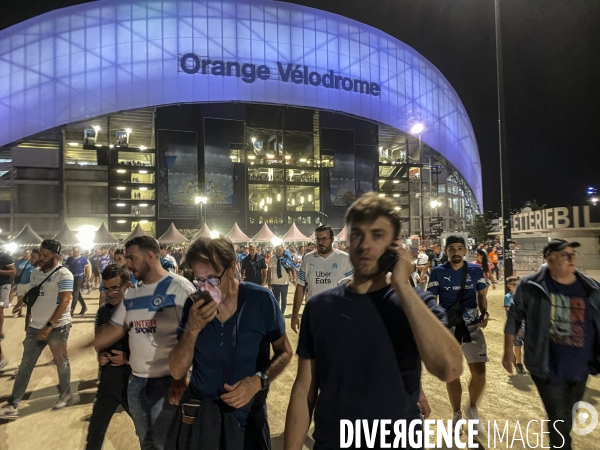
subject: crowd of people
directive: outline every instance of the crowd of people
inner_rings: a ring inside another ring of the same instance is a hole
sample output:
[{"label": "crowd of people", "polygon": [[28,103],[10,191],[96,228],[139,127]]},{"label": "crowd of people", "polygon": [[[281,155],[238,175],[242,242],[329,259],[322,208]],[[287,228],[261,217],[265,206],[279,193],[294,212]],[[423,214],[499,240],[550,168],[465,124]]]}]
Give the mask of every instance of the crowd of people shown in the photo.
[{"label": "crowd of people", "polygon": [[[411,250],[399,237],[401,220],[391,200],[372,193],[363,195],[347,210],[348,246],[335,245],[333,228],[324,224],[315,229],[315,243],[308,246],[236,247],[225,237],[196,239],[186,248],[168,248],[147,235],[129,240],[123,249],[101,248],[86,256],[75,246],[67,258],[59,241],[47,240],[15,262],[11,256],[0,252],[0,301],[9,302],[13,277],[17,287],[15,313],[27,307],[26,337],[11,396],[0,410],[0,419],[18,419],[20,403],[42,349],[50,347],[59,377],[59,397],[53,409],[62,409],[72,402],[67,344],[77,302],[86,313],[81,289],[100,289],[100,306],[96,316],[94,346],[100,368],[99,384],[88,432],[86,449],[100,449],[113,413],[120,405],[131,417],[142,449],[269,449],[271,445],[266,403],[270,385],[290,362],[293,352],[286,333],[285,314],[289,284],[295,285],[290,325],[298,336],[298,369],[289,401],[284,434],[284,449],[301,450],[312,421],[315,450],[340,448],[340,420],[423,420],[431,411],[421,383],[421,365],[446,385],[456,432],[460,433],[463,418],[479,420],[478,408],[486,384],[487,345],[484,332],[489,320],[487,293],[494,269],[501,278],[502,247],[498,244],[487,251],[478,248],[475,262],[467,262],[468,245],[461,236],[449,236],[445,243]],[[531,373],[550,420],[550,445],[570,449],[571,409],[582,397],[588,375],[600,371],[599,331],[600,285],[576,270],[578,243],[552,239],[543,251],[546,263],[539,272],[521,279],[511,275],[507,279],[505,342],[503,365],[508,372]],[[461,381],[464,357],[470,373],[467,407],[463,412]],[[0,345],[0,369],[7,364]],[[486,433],[481,419],[477,431]]]}]

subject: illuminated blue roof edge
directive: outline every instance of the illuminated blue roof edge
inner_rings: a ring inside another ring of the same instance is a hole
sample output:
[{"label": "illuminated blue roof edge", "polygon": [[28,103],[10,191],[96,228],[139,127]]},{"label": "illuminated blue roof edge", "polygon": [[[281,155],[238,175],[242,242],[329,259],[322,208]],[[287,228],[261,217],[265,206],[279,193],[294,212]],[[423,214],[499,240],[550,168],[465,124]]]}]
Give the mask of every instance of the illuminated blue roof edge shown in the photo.
[{"label": "illuminated blue roof edge", "polygon": [[[106,0],[56,10],[0,31],[0,146],[54,127],[118,111],[176,103],[233,101],[282,104],[343,112],[389,125],[408,132],[416,122],[425,124],[422,140],[450,161],[460,172],[472,190],[477,201],[482,207],[482,183],[481,166],[476,140],[467,112],[455,91],[438,69],[412,48],[379,30],[341,16],[298,5],[267,0],[145,1]],[[190,52],[202,58],[268,66],[270,78],[249,83],[236,76],[189,74],[182,71],[177,59]],[[307,73],[314,71],[321,77],[331,70],[337,75],[377,84],[382,89],[369,94],[292,82],[291,77],[285,81],[279,76],[277,62],[285,69],[288,63],[307,67]]]}]

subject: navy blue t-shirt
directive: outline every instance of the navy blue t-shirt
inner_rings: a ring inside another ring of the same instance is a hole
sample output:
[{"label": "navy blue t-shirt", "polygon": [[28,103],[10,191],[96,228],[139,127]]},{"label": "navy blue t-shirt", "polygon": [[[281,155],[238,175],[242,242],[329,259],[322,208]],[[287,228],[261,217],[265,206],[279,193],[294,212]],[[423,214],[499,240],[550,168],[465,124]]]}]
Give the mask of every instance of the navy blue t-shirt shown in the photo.
[{"label": "navy blue t-shirt", "polygon": [[550,296],[551,305],[550,322],[550,368],[549,379],[554,382],[581,382],[587,379],[589,372],[589,364],[593,357],[593,344],[595,333],[595,325],[592,306],[587,299],[587,294],[584,287],[579,280],[568,286],[557,282],[548,275],[545,280]]},{"label": "navy blue t-shirt", "polygon": [[[271,291],[266,288],[250,283],[240,283],[240,293],[238,297],[238,305],[242,295],[246,295],[237,336],[235,355],[235,361],[232,378],[226,382],[231,385],[260,371],[263,372],[268,368],[270,360],[270,344],[282,337],[285,332],[285,322],[280,309]],[[199,333],[195,346],[190,385],[195,392],[211,397],[224,393],[224,374],[233,333],[240,309],[223,324],[216,318]],[[187,322],[192,300],[187,298],[178,331],[178,338],[180,338]]]},{"label": "navy blue t-shirt", "polygon": [[[321,293],[309,299],[303,312],[297,352],[300,357],[315,360],[317,384],[320,391],[314,414],[315,429],[313,435],[316,449],[338,449],[340,441],[340,420],[368,419],[412,420],[420,417],[417,403],[420,390],[421,361],[411,328],[393,289],[389,286],[372,293],[361,295],[354,293],[347,284]],[[445,312],[438,306],[435,297],[417,288],[417,293],[440,320],[446,321]]]},{"label": "navy blue t-shirt", "polygon": [[[433,268],[427,288],[432,294],[439,297],[440,305],[447,311],[457,300],[461,285],[463,274],[463,268],[456,270],[452,269],[451,264],[448,262]],[[462,300],[466,309],[473,309],[477,307],[477,296],[476,292],[483,290],[487,287],[481,267],[474,264],[465,262],[468,266],[467,277],[465,285],[465,292]]]},{"label": "navy blue t-shirt", "polygon": [[80,256],[76,258],[71,256],[66,261],[65,265],[73,275],[76,278],[84,276],[85,271],[84,267],[89,264],[88,259],[84,256]]}]

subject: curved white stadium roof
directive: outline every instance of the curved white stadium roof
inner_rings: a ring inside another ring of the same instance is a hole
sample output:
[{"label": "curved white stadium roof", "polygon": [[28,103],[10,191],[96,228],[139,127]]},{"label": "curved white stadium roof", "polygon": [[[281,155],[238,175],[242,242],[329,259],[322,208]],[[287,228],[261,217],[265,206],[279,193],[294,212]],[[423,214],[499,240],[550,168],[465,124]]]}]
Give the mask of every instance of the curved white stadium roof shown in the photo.
[{"label": "curved white stadium roof", "polygon": [[337,15],[297,5],[267,0],[142,1],[130,0],[103,0],[53,11],[0,31],[0,147],[51,128],[118,111],[176,103],[233,101],[280,104],[344,112],[388,125],[407,132],[417,123],[425,124],[422,140],[450,161],[460,172],[482,206],[481,166],[475,136],[468,116],[454,89],[436,68],[412,48],[377,29]]}]

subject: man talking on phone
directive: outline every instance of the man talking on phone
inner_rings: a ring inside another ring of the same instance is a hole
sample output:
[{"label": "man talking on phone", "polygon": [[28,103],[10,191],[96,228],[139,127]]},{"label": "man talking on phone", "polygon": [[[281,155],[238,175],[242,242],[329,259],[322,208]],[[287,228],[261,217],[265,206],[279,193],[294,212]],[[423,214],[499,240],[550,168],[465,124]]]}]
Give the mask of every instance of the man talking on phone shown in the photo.
[{"label": "man talking on phone", "polygon": [[[417,404],[420,392],[422,360],[430,373],[446,382],[459,378],[462,370],[460,346],[444,326],[445,315],[431,294],[413,288],[408,281],[413,265],[407,250],[399,250],[400,218],[391,199],[379,197],[375,192],[361,196],[347,211],[345,221],[349,231],[349,255],[354,271],[353,281],[311,297],[305,307],[298,342],[298,370],[287,413],[284,440],[284,450],[302,450],[314,411],[314,450],[340,449],[340,421],[365,419],[372,424],[374,420],[420,420],[420,412]],[[385,255],[387,250],[398,254],[397,262]],[[385,437],[377,434],[375,442]],[[392,272],[391,281],[387,276],[388,271]]]},{"label": "man talking on phone", "polygon": [[[175,379],[186,376],[191,366],[192,372],[189,386],[183,397],[165,449],[186,448],[266,450],[272,448],[266,410],[266,399],[270,383],[279,375],[291,359],[292,350],[285,331],[285,323],[280,309],[271,291],[253,283],[239,282],[235,275],[237,259],[233,244],[225,237],[196,239],[186,253],[186,263],[192,268],[199,291],[186,301],[178,333],[179,341],[169,356],[171,374]],[[183,447],[181,440],[191,436]]]}]

